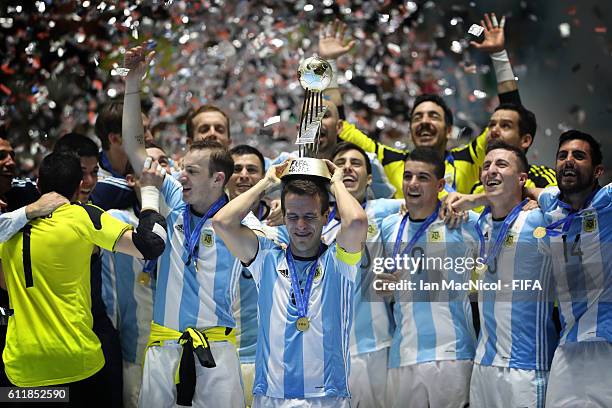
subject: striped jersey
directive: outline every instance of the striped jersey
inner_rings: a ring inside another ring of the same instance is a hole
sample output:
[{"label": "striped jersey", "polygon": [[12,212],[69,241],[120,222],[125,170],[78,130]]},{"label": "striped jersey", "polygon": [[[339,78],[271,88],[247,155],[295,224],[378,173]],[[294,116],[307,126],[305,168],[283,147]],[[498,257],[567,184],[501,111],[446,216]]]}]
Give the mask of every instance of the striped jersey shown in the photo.
[{"label": "striped jersey", "polygon": [[[454,360],[470,360],[474,358],[476,337],[472,321],[472,313],[467,290],[441,290],[437,291],[441,297],[437,299],[428,298],[429,294],[435,292],[419,291],[412,293],[396,292],[393,313],[395,328],[389,356],[389,367],[395,368],[433,361]],[[461,284],[469,282],[471,270],[465,267],[465,259],[476,259],[477,236],[474,228],[477,216],[470,211],[469,220],[456,229],[448,229],[442,220],[436,219],[417,240],[409,256],[413,259],[445,260],[442,264],[433,262],[419,267],[413,275],[402,273],[402,279],[408,279],[418,285],[422,282],[450,282]],[[385,244],[386,257],[392,257],[402,218],[401,214],[394,214],[384,219],[382,226],[382,238]],[[417,221],[409,219],[400,238],[401,244],[397,253],[401,253],[423,224],[425,220]]]},{"label": "striped jersey", "polygon": [[[239,275],[238,281],[237,292],[233,306],[234,314],[236,321],[236,343],[241,363],[251,364],[255,363],[255,359],[257,340],[258,322],[257,309],[257,289],[252,276],[248,269],[238,261],[235,266]],[[261,223],[260,229],[266,237],[278,243],[288,243],[288,237],[285,226],[271,227]]]},{"label": "striped jersey", "polygon": [[[561,342],[603,341],[612,342],[612,183],[598,190],[584,212],[574,218],[565,234],[550,238],[553,257],[553,267],[555,284],[562,324],[562,335]],[[549,224],[567,216],[569,212],[567,204],[562,202],[558,188],[552,187],[544,190],[539,197],[539,203],[546,215],[546,220]]]},{"label": "striped jersey", "polygon": [[[143,364],[145,350],[149,337],[152,316],[155,287],[155,280],[148,275],[148,279],[141,279],[146,261],[125,254],[103,250],[102,255],[102,297],[109,317],[119,332],[123,360],[136,364]],[[108,214],[134,227],[138,226],[138,219],[132,210],[109,210]]]},{"label": "striped jersey", "polygon": [[[160,213],[166,217],[168,237],[166,248],[159,261],[155,297],[153,309],[153,321],[158,324],[182,332],[189,327],[201,329],[218,326],[235,327],[235,322],[232,311],[232,307],[238,275],[234,257],[223,242],[214,232],[212,225],[212,218],[207,220],[202,227],[197,260],[189,260],[188,251],[186,247],[183,220],[183,212],[187,205],[182,198],[182,185],[172,177],[165,177],[161,190],[167,208],[160,209]],[[192,213],[189,218],[194,229],[200,218]],[[260,223],[255,219],[256,225]]]},{"label": "striped jersey", "polygon": [[[298,313],[291,287],[291,282],[284,248],[263,237],[258,237],[259,251],[248,268],[252,275],[258,290],[258,311],[259,321],[255,379],[253,389],[253,394],[281,398],[348,397],[349,334],[352,322],[352,305],[353,287],[360,254],[348,254],[336,245],[327,247],[319,257],[308,305],[307,317],[310,321],[309,329],[301,333],[296,327]],[[301,289],[305,284],[307,271],[316,259],[301,259],[294,256],[296,269]]]},{"label": "striped jersey", "polygon": [[[553,299],[550,293],[552,288],[552,267],[547,237],[536,239],[533,234],[536,228],[545,225],[543,212],[539,209],[521,211],[504,238],[499,255],[496,260],[491,260],[487,271],[479,278],[487,283],[501,281],[500,290],[484,290],[479,292],[479,307],[481,331],[476,352],[475,362],[481,365],[530,370],[549,370],[555,348],[558,342],[558,336],[552,319]],[[503,220],[494,221],[490,214],[481,220],[480,226],[485,236],[485,246],[487,250],[502,228]],[[512,288],[512,282],[529,282],[539,281],[542,289],[522,290],[518,287]]]},{"label": "striped jersey", "polygon": [[[367,243],[364,250],[356,278],[354,300],[354,316],[350,339],[350,351],[352,356],[379,350],[390,346],[392,337],[391,319],[389,305],[382,301],[373,301],[367,295],[372,288],[374,275],[372,271],[372,259],[382,257],[383,249],[381,238],[381,232],[382,220],[386,217],[399,211],[402,200],[388,199],[367,200],[365,208],[368,219]],[[340,220],[333,218],[323,229],[322,239],[325,244],[330,245],[335,240],[340,227]]]}]

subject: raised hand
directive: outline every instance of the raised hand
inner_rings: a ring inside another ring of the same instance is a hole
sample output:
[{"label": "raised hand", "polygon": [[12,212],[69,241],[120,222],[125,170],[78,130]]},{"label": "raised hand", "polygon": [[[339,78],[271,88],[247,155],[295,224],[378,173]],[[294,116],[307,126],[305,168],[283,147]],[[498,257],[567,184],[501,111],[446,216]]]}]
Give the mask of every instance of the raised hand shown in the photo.
[{"label": "raised hand", "polygon": [[144,163],[142,173],[140,177],[140,184],[141,188],[147,186],[153,186],[159,189],[161,188],[164,179],[166,175],[166,170],[150,157],[147,157]]},{"label": "raised hand", "polygon": [[148,51],[144,46],[138,46],[126,51],[124,58],[124,63],[123,67],[129,69],[129,72],[127,76],[128,79],[137,79],[139,80],[144,77],[148,69],[149,65],[155,54],[155,51]]},{"label": "raised hand", "polygon": [[498,52],[504,50],[505,46],[504,25],[505,27],[505,17],[502,17],[500,21],[497,20],[495,13],[491,13],[490,18],[488,13],[485,13],[484,20],[479,21],[484,29],[484,40],[481,44],[473,41],[469,42],[474,48],[490,53]]},{"label": "raised hand", "polygon": [[320,57],[324,59],[335,59],[349,52],[355,44],[355,40],[345,40],[344,38],[347,25],[337,20],[332,23],[322,26],[319,32],[318,52]]}]

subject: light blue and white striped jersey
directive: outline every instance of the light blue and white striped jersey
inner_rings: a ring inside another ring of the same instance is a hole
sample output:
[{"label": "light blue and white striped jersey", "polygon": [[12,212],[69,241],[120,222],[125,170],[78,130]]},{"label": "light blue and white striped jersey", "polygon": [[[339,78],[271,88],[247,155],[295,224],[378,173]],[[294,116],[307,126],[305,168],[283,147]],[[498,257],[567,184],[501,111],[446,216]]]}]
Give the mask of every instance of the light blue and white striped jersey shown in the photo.
[{"label": "light blue and white striped jersey", "polygon": [[[474,358],[476,338],[472,320],[472,313],[467,291],[441,291],[444,296],[440,299],[417,299],[410,301],[401,293],[396,293],[393,308],[395,327],[391,348],[389,354],[389,368],[395,368],[433,361],[454,360],[470,360]],[[458,266],[461,261],[454,261],[460,258],[477,258],[477,237],[475,228],[477,217],[475,213],[470,212],[468,221],[455,229],[448,229],[442,220],[436,219],[416,242],[410,254],[432,259],[452,259]],[[429,269],[422,268],[408,279],[413,282],[455,282],[459,284],[469,282],[471,271],[444,267],[432,264]],[[384,218],[382,226],[382,238],[385,245],[386,257],[392,257],[393,248],[396,241],[402,217],[399,213]],[[425,221],[415,221],[408,219],[400,240],[405,243],[399,247],[400,254]]]},{"label": "light blue and white striped jersey", "polygon": [[[597,341],[612,342],[612,184],[608,184],[597,191],[585,211],[574,219],[566,233],[550,238],[553,257],[553,270],[562,324],[562,333],[561,344],[568,342]],[[567,216],[569,212],[567,204],[562,202],[558,188],[551,187],[544,190],[540,195],[538,201],[546,216],[546,220],[549,224]]]},{"label": "light blue and white striped jersey", "polygon": [[[240,275],[238,281],[238,292],[233,306],[234,314],[237,323],[236,332],[237,347],[241,363],[251,364],[255,362],[257,339],[258,324],[257,307],[257,291],[255,283],[251,274],[239,261],[237,267],[240,268]],[[274,227],[270,227],[262,223],[260,227],[265,237],[269,238],[278,243],[288,243],[288,235],[285,226]]]},{"label": "light blue and white striped jersey", "polygon": [[[393,332],[391,325],[390,306],[383,301],[374,301],[366,296],[372,286],[375,275],[372,271],[372,259],[383,257],[383,246],[381,240],[381,234],[382,220],[386,217],[399,211],[403,200],[389,199],[367,200],[365,209],[368,219],[367,244],[364,251],[356,279],[354,299],[354,316],[350,339],[350,348],[351,356],[377,351],[390,346]],[[322,239],[325,244],[332,245],[340,228],[340,220],[333,218],[323,229]]]},{"label": "light blue and white striped jersey", "polygon": [[[479,292],[479,308],[481,331],[476,352],[475,362],[481,365],[530,370],[549,370],[553,355],[558,342],[558,336],[552,319],[553,299],[551,295],[552,283],[552,268],[547,236],[538,240],[533,235],[535,228],[545,225],[543,212],[539,209],[521,211],[509,229],[496,261],[491,260],[488,270],[481,278],[486,282],[494,282],[501,281],[500,291],[488,290]],[[485,235],[486,247],[492,245],[492,237],[496,237],[504,221],[493,221],[490,214],[481,221],[481,228]],[[538,280],[542,286],[542,290],[523,291],[512,288],[512,280],[524,282]]]},{"label": "light blue and white striped jersey", "polygon": [[[336,245],[327,248],[319,257],[308,306],[309,329],[303,332],[297,330],[298,309],[292,300],[291,282],[284,249],[267,238],[258,237],[259,244],[258,253],[248,268],[252,274],[258,290],[258,309],[259,323],[253,394],[279,398],[348,397],[349,334],[352,322],[352,301],[354,281],[358,266],[345,263],[341,252]],[[303,287],[307,270],[314,260],[301,260],[294,256],[298,276]]]},{"label": "light blue and white striped jersey", "polygon": [[[217,326],[236,327],[232,309],[240,268],[236,267],[236,260],[223,242],[214,232],[211,218],[203,224],[196,269],[192,260],[187,266],[188,252],[185,245],[183,219],[183,212],[187,205],[182,199],[182,185],[172,177],[165,177],[161,190],[161,194],[168,208],[160,208],[161,214],[166,217],[168,237],[168,242],[158,264],[158,275],[153,314],[153,321],[158,324],[181,332],[190,327],[201,329]],[[196,225],[200,218],[191,213],[192,228]],[[259,226],[257,218],[249,221]],[[243,222],[247,222],[248,215]]]},{"label": "light blue and white striped jersey", "polygon": [[[397,189],[389,181],[382,165],[374,153],[366,152],[367,155],[370,160],[372,167],[372,182],[369,188],[372,192],[375,198],[386,198],[393,197]],[[298,151],[292,152],[283,152],[273,159],[266,158],[265,163],[266,171],[270,165],[277,165],[290,158],[295,158],[299,157]]]},{"label": "light blue and white striped jersey", "polygon": [[[144,353],[149,337],[155,289],[155,280],[151,279],[145,283],[141,283],[139,278],[144,266],[144,261],[122,253],[102,250],[102,297],[109,317],[119,332],[123,360],[136,364],[142,364],[144,357]],[[108,213],[114,217],[135,227],[138,225],[138,219],[132,210],[109,210]]]}]

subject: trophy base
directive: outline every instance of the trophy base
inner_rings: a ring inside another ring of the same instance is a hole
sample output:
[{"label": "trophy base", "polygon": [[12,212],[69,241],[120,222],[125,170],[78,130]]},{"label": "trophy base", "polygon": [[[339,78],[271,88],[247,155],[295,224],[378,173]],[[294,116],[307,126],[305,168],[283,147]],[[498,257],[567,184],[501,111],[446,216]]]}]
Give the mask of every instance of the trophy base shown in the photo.
[{"label": "trophy base", "polygon": [[317,178],[327,182],[331,179],[331,175],[327,166],[323,160],[315,158],[303,157],[302,158],[292,159],[281,176],[281,179],[286,182],[294,178],[299,178],[303,179],[312,178]]}]

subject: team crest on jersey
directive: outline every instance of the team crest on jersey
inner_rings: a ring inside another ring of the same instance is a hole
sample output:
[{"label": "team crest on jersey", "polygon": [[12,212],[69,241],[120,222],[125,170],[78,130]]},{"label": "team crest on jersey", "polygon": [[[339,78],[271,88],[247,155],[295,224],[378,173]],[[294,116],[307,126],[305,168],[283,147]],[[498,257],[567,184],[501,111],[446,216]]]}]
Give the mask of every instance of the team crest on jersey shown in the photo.
[{"label": "team crest on jersey", "polygon": [[596,218],[594,214],[589,213],[589,214],[584,216],[583,221],[583,231],[586,232],[593,232],[597,227],[597,223]]},{"label": "team crest on jersey", "polygon": [[429,242],[440,242],[442,239],[441,232],[438,230],[432,230],[430,231],[429,232]]},{"label": "team crest on jersey", "polygon": [[212,247],[214,244],[214,238],[212,232],[213,231],[207,230],[203,231],[202,230],[201,240],[202,244],[206,247]]},{"label": "team crest on jersey", "polygon": [[453,184],[453,173],[446,173],[444,177],[445,181],[446,184],[450,186],[454,185]]},{"label": "team crest on jersey", "polygon": [[314,282],[319,282],[321,279],[323,275],[323,272],[322,267],[319,263],[315,272],[314,278]]},{"label": "team crest on jersey", "polygon": [[377,234],[378,230],[376,225],[372,223],[368,225],[367,236],[367,238],[372,238]]},{"label": "team crest on jersey", "polygon": [[515,242],[515,238],[514,234],[510,233],[508,233],[504,241],[504,246],[509,247],[513,246],[514,242]]}]

